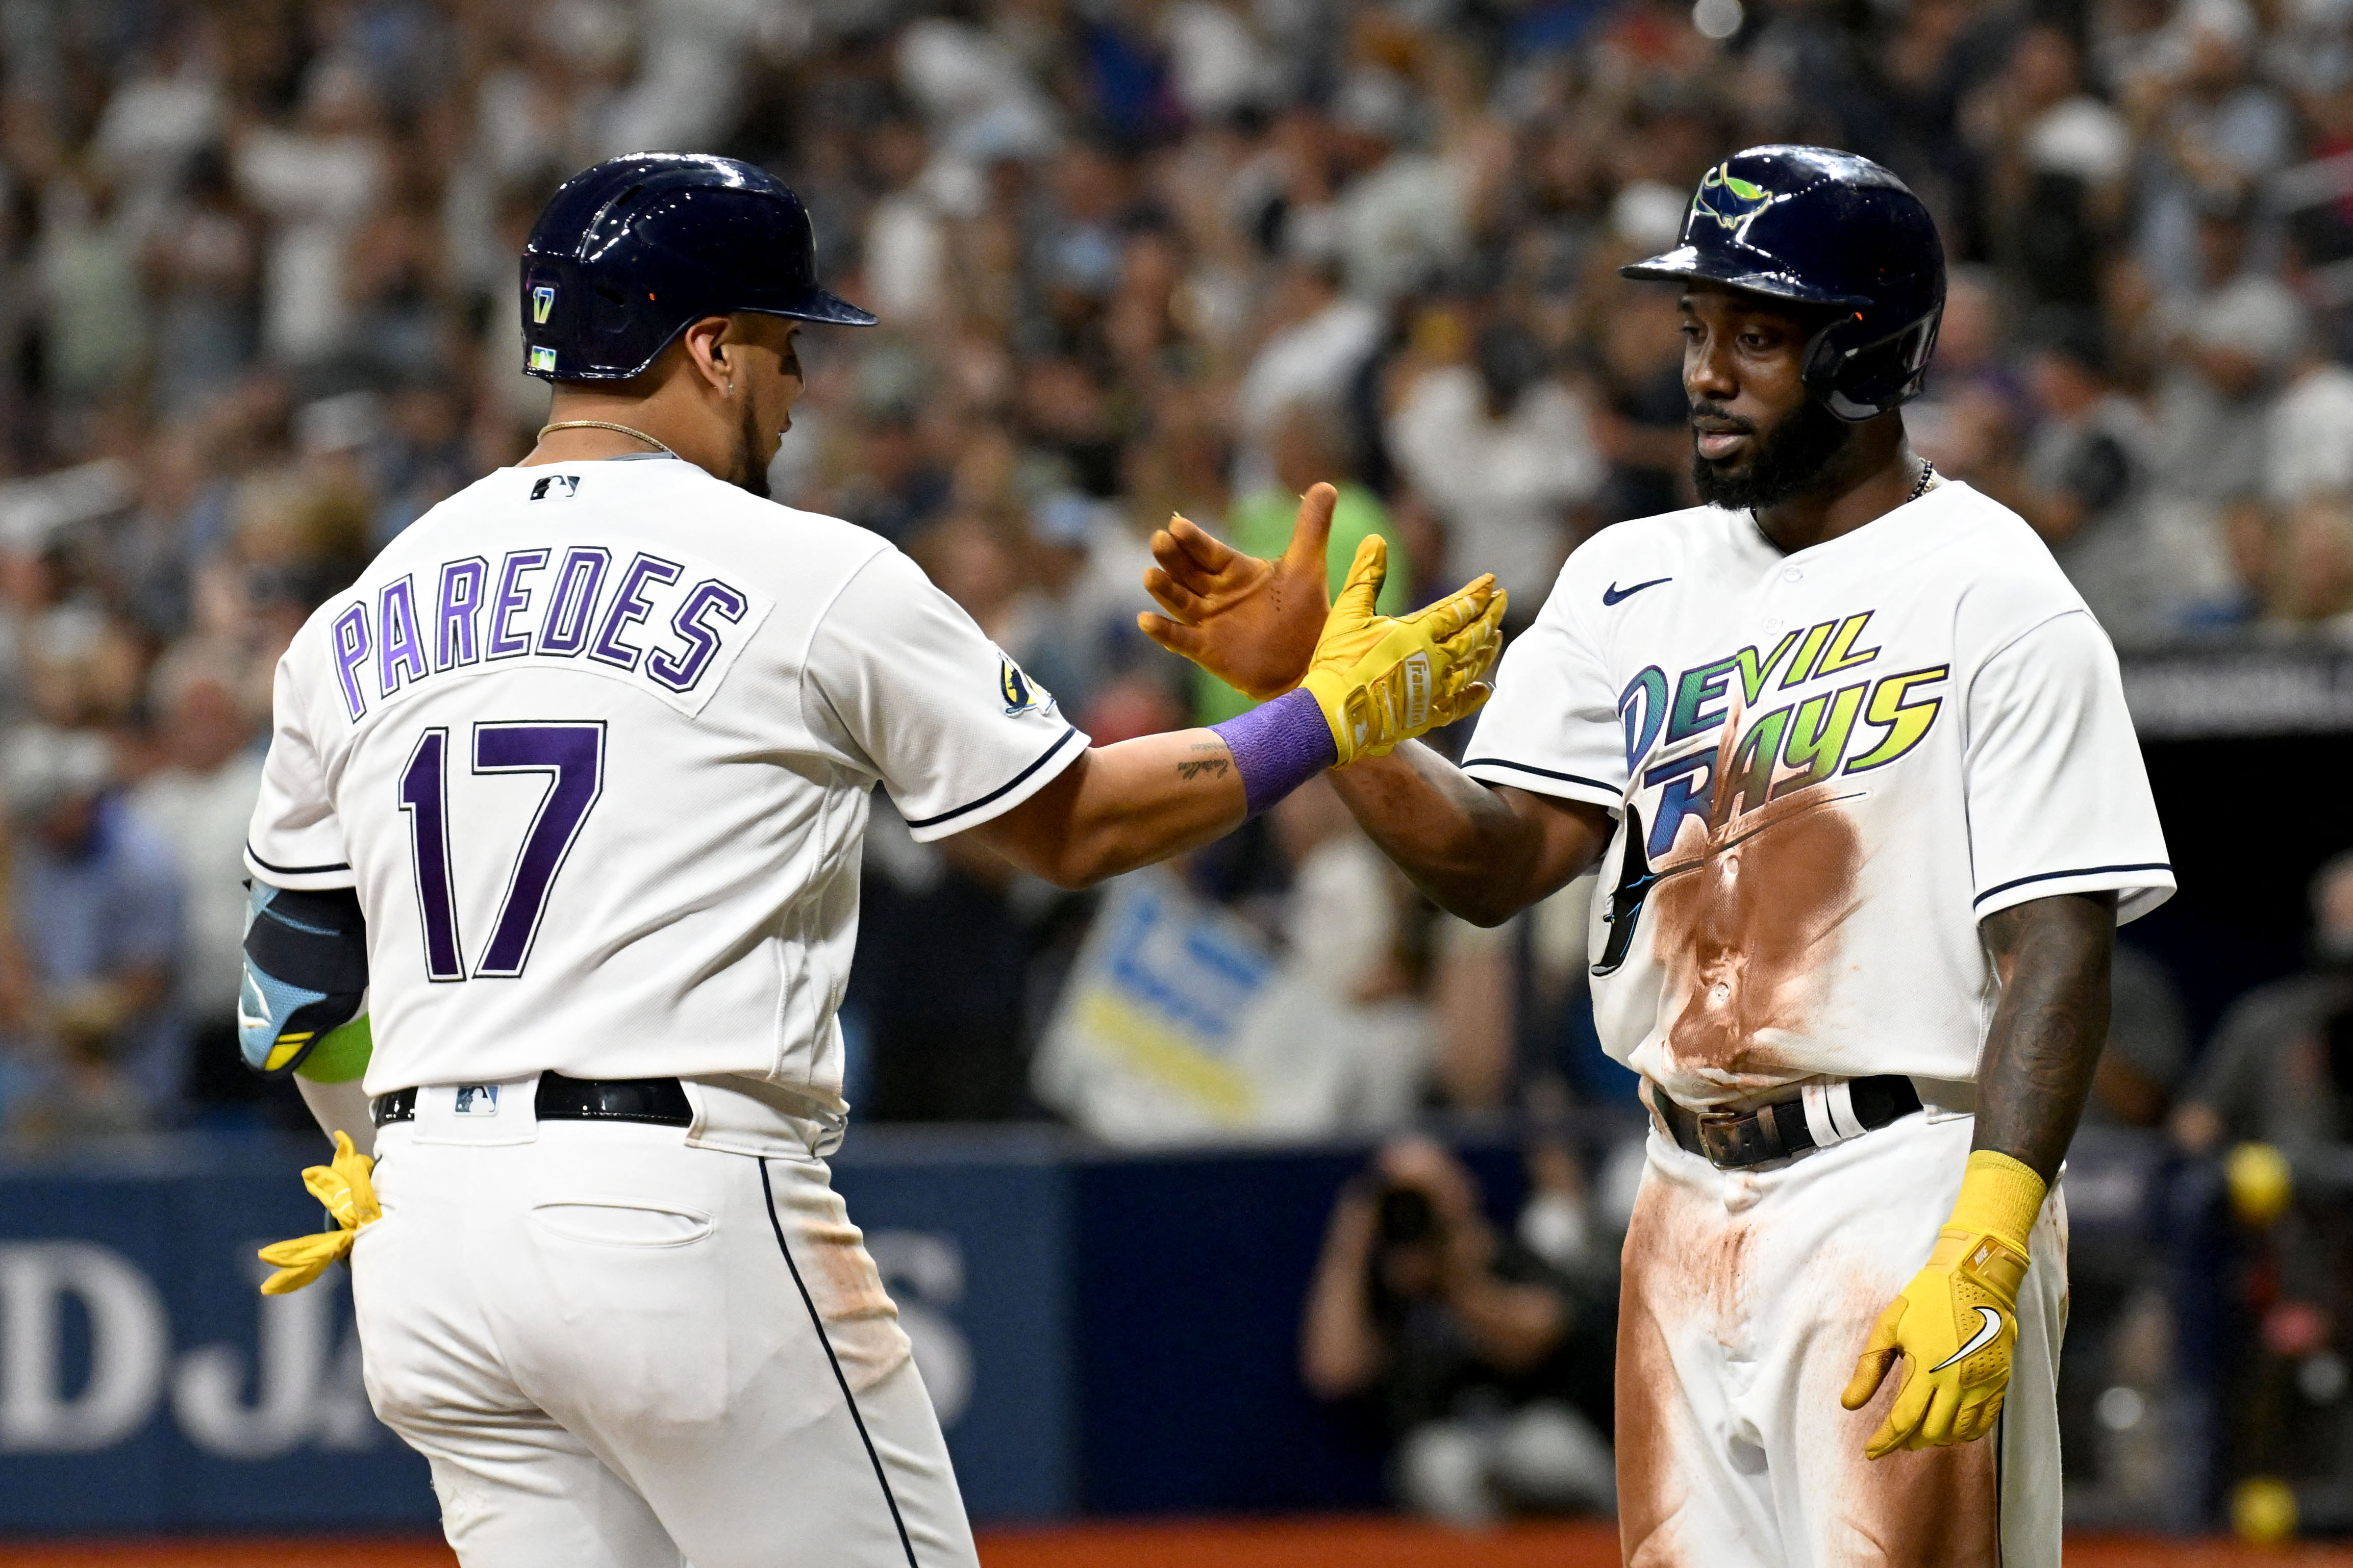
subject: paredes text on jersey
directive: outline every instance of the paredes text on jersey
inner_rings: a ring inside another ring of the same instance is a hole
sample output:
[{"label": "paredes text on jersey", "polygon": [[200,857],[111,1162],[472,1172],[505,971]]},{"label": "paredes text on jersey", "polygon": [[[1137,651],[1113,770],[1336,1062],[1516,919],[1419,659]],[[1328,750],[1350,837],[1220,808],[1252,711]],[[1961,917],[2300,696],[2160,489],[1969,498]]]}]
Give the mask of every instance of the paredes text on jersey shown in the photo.
[{"label": "paredes text on jersey", "polygon": [[332,620],[328,647],[345,713],[356,724],[375,706],[437,676],[509,661],[573,662],[574,667],[638,681],[671,705],[691,711],[699,707],[705,679],[720,671],[750,631],[755,595],[681,561],[638,551],[616,571],[614,552],[597,544],[536,546],[508,551],[495,563],[477,554],[444,561],[437,568],[392,579],[343,608]]}]

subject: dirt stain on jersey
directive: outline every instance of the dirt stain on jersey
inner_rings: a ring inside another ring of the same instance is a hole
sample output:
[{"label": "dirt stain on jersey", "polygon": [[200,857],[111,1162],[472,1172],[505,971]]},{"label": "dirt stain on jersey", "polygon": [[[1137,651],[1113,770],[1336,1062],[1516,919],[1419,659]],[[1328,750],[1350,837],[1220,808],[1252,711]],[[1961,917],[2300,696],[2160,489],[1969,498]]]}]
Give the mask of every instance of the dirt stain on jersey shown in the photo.
[{"label": "dirt stain on jersey", "polygon": [[1661,879],[1651,899],[1659,922],[1652,948],[1666,971],[1662,994],[1668,1051],[1677,1067],[1700,1070],[1738,1090],[1749,1076],[1773,1085],[1786,1078],[1777,1043],[1812,1033],[1815,1013],[1832,979],[1841,928],[1858,908],[1856,887],[1863,855],[1859,831],[1841,804],[1860,793],[1831,779],[1756,803],[1733,776],[1736,724],[1728,722],[1718,753],[1711,812],[1703,833],[1696,817],[1686,819],[1671,853],[1652,868]]}]

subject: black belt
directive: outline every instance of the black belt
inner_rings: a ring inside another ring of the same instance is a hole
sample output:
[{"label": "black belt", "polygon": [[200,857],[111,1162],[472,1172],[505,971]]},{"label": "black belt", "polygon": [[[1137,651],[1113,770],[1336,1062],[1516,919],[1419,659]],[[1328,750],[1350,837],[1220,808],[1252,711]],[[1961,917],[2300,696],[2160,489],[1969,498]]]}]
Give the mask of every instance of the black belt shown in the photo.
[{"label": "black belt", "polygon": [[[1651,1097],[1659,1121],[1680,1146],[1724,1169],[1740,1169],[1786,1158],[1818,1146],[1805,1113],[1802,1094],[1767,1103],[1746,1114],[1694,1112],[1653,1088]],[[1864,1131],[1876,1131],[1924,1107],[1912,1079],[1900,1074],[1852,1079],[1847,1083],[1853,1116]]]},{"label": "black belt", "polygon": [[[623,1080],[583,1080],[543,1070],[539,1077],[534,1100],[537,1120],[627,1122],[685,1128],[691,1125],[694,1112],[680,1081],[675,1077]],[[408,1087],[376,1098],[371,1103],[371,1118],[377,1126],[415,1120],[417,1089]]]}]

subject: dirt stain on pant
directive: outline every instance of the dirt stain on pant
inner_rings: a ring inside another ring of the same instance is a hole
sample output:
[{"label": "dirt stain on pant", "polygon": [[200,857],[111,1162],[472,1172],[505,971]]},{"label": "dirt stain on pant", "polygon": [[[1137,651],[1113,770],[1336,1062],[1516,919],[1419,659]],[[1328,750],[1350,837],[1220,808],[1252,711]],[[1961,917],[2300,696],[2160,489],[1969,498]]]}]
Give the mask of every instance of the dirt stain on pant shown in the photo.
[{"label": "dirt stain on pant", "polygon": [[1978,1442],[1945,1447],[1898,1451],[1873,1462],[1864,1458],[1864,1445],[1886,1417],[1898,1394],[1902,1366],[1891,1373],[1865,1409],[1849,1414],[1837,1398],[1869,1338],[1870,1328],[1901,1285],[1866,1277],[1853,1279],[1819,1329],[1821,1346],[1801,1380],[1804,1405],[1816,1418],[1801,1427],[1809,1494],[1823,1499],[1823,1568],[1998,1568],[2001,1556],[1998,1452],[2000,1427]]},{"label": "dirt stain on pant", "polygon": [[795,1191],[780,1208],[803,1280],[852,1392],[864,1392],[897,1368],[913,1352],[897,1313],[859,1227],[849,1221],[842,1198],[829,1188]]},{"label": "dirt stain on pant", "polygon": [[[1838,1401],[1879,1312],[1903,1285],[1867,1261],[1820,1249],[1794,1260],[1753,1212],[1731,1213],[1719,1196],[1653,1171],[1646,1177],[1630,1225],[1623,1256],[1617,1373],[1617,1450],[1621,1552],[1628,1568],[1702,1568],[1772,1552],[1753,1533],[1763,1529],[1792,1568],[1998,1568],[2000,1547],[1995,1434],[1976,1444],[1864,1458],[1864,1445],[1896,1397],[1893,1374],[1865,1411],[1847,1413]],[[1794,1354],[1778,1420],[1763,1417],[1770,1500],[1757,1492],[1762,1478],[1734,1461],[1724,1427],[1736,1363],[1768,1363]]]},{"label": "dirt stain on pant", "polygon": [[1704,1321],[1717,1345],[1729,1349],[1740,1340],[1749,1230],[1745,1223],[1725,1220],[1717,1205],[1686,1187],[1652,1177],[1641,1187],[1623,1251],[1616,1382],[1616,1446],[1621,1552],[1630,1568],[1659,1568],[1700,1561],[1707,1542],[1689,1541],[1676,1522],[1689,1497],[1689,1483],[1678,1468],[1708,1439],[1674,1360],[1670,1335]]}]

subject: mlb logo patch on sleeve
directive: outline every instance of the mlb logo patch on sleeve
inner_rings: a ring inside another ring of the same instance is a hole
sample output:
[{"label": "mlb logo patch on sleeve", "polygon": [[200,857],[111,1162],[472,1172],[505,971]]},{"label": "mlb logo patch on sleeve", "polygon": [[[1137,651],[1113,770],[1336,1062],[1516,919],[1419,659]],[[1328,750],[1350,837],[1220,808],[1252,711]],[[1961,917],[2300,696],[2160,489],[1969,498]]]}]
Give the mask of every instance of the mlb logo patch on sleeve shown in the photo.
[{"label": "mlb logo patch on sleeve", "polygon": [[577,476],[566,475],[553,475],[541,478],[533,486],[528,499],[534,501],[548,499],[570,499],[576,491],[579,480]]}]

